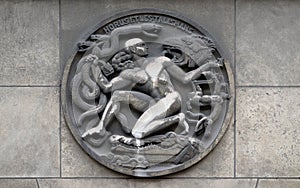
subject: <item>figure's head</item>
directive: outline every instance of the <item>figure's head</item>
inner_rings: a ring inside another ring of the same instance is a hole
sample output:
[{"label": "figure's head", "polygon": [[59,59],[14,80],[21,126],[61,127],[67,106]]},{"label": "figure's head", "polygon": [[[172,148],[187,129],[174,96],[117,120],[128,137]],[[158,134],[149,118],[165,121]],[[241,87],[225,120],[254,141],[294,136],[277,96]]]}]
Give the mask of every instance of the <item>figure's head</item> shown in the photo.
[{"label": "figure's head", "polygon": [[130,39],[125,42],[125,48],[129,50],[131,52],[139,56],[144,57],[142,56],[147,56],[148,54],[148,48],[143,40],[139,38],[132,38],[134,39]]}]

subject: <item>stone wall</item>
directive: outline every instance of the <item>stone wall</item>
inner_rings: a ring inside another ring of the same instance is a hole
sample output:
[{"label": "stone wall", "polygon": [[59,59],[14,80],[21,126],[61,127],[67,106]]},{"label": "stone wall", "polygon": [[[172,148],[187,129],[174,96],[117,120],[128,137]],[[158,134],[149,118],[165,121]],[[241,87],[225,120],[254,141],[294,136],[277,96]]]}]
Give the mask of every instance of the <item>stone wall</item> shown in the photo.
[{"label": "stone wall", "polygon": [[[243,187],[260,188],[273,187],[300,188],[300,99],[300,57],[299,53],[300,41],[300,1],[286,0],[277,1],[267,0],[262,1],[246,0],[219,0],[215,1],[205,0],[153,0],[149,1],[131,0],[126,1],[110,0],[93,1],[53,0],[44,1],[18,0],[8,1],[0,0],[0,32],[1,36],[0,45],[1,62],[0,67],[0,134],[2,142],[0,146],[0,187],[37,187],[42,188],[55,187],[148,187]],[[76,42],[103,18],[129,8],[158,8],[180,12],[185,16],[194,20],[211,34],[223,50],[226,57],[230,62],[236,78],[235,89],[235,123],[231,126],[218,146],[201,162],[186,170],[176,174],[152,179],[137,179],[114,172],[98,164],[85,153],[76,143],[65,123],[61,112],[60,85],[64,64],[76,49]]]}]

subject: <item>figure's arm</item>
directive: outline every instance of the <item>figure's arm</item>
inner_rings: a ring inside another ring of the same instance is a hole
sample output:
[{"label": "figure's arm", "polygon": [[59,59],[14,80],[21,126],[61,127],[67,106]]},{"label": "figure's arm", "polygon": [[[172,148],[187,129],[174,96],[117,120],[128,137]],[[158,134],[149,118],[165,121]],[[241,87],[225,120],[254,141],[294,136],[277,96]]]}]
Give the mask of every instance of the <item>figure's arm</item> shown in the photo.
[{"label": "figure's arm", "polygon": [[123,88],[132,84],[132,81],[125,79],[120,76],[114,78],[109,82],[106,77],[101,74],[100,74],[97,82],[104,93],[112,92],[113,91]]},{"label": "figure's arm", "polygon": [[215,61],[212,61],[205,64],[201,66],[196,69],[186,73],[179,67],[169,60],[168,60],[164,62],[164,66],[168,72],[170,74],[177,79],[185,84],[200,77],[202,73],[210,68],[217,68],[221,66],[220,64]]}]

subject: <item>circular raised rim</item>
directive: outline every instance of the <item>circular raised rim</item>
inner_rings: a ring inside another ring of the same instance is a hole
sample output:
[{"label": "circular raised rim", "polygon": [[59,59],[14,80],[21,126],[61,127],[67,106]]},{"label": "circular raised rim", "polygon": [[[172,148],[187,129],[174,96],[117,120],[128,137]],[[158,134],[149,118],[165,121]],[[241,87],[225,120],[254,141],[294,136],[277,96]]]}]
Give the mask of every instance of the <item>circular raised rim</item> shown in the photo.
[{"label": "circular raised rim", "polygon": [[[76,50],[71,57],[67,61],[64,68],[61,89],[62,109],[65,121],[74,138],[84,151],[92,158],[102,165],[114,171],[124,174],[139,177],[151,177],[162,176],[172,174],[183,170],[199,162],[212,151],[223,137],[230,124],[232,124],[234,107],[233,105],[235,96],[234,95],[234,79],[232,70],[230,64],[227,60],[224,61],[224,65],[225,71],[227,75],[229,84],[229,91],[230,99],[228,103],[228,108],[223,122],[220,130],[217,136],[209,147],[202,153],[181,165],[166,169],[166,170],[146,172],[135,170],[130,171],[122,168],[115,168],[105,163],[102,163],[98,156],[94,154],[94,152],[86,146],[86,144],[80,138],[78,132],[72,124],[72,121],[67,109],[67,84],[69,76],[69,73],[73,60],[77,53]],[[112,16],[106,17],[99,23],[90,29],[90,32],[88,32],[84,35],[83,40],[85,40],[93,33],[97,30],[110,22],[122,17],[127,16],[138,14],[148,13],[159,14],[167,16],[172,17],[185,22],[192,26],[201,32],[206,36],[210,37],[215,43],[217,50],[223,58],[224,53],[222,49],[210,34],[198,24],[194,21],[184,16],[177,12],[167,10],[150,8],[144,9],[135,9],[126,11],[122,11],[117,13]]]}]

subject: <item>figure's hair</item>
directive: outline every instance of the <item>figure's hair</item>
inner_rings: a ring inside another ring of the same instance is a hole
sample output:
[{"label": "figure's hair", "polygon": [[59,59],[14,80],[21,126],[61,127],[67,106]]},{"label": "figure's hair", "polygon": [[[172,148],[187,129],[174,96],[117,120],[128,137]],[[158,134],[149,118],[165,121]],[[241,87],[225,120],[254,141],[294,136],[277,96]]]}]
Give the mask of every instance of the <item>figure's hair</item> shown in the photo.
[{"label": "figure's hair", "polygon": [[128,67],[131,63],[132,65],[133,59],[133,55],[130,51],[124,50],[125,51],[118,52],[114,57],[111,62],[112,67],[117,71],[121,71],[127,68],[130,68]]}]

